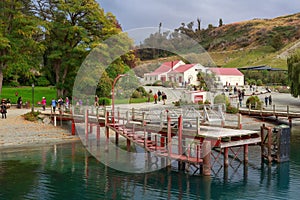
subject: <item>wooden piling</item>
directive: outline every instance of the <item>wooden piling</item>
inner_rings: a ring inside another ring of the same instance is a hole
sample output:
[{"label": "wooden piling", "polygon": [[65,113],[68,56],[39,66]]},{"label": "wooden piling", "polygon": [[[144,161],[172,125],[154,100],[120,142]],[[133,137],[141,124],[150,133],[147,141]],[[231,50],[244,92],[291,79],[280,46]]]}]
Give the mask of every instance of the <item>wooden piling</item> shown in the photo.
[{"label": "wooden piling", "polygon": [[228,155],[229,151],[228,152],[229,148],[227,147],[226,147],[224,149],[224,168],[228,168],[229,164],[229,153]]},{"label": "wooden piling", "polygon": [[85,109],[85,116],[84,114],[85,118],[85,134],[87,138],[88,132],[88,109]]},{"label": "wooden piling", "polygon": [[72,123],[72,135],[75,135],[76,130],[75,127],[75,122],[73,118]]},{"label": "wooden piling", "polygon": [[249,159],[248,156],[248,144],[245,144],[244,147],[244,165],[248,164]]},{"label": "wooden piling", "polygon": [[203,156],[204,154],[203,159],[203,175],[206,176],[210,176],[211,174],[211,163],[210,165],[211,161],[211,142],[209,141],[204,141],[203,144]]},{"label": "wooden piling", "polygon": [[105,116],[105,130],[106,138],[109,139],[109,124],[108,126],[109,118],[109,113],[110,112],[106,111]]},{"label": "wooden piling", "polygon": [[239,113],[238,116],[238,129],[242,129],[242,114]]}]

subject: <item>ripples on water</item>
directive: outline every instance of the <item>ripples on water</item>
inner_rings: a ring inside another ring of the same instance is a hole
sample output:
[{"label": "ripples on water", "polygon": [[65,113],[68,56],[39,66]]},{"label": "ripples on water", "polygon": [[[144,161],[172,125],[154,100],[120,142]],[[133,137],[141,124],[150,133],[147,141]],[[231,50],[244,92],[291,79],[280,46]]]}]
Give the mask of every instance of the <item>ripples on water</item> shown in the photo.
[{"label": "ripples on water", "polygon": [[[223,168],[214,167],[213,172],[211,177],[196,176],[189,176],[184,173],[171,171],[164,169],[152,173],[142,174],[130,174],[117,171],[106,166],[100,163],[89,154],[80,143],[51,146],[12,152],[2,151],[0,155],[0,199],[11,199],[15,200],[20,199],[68,199],[298,199],[300,195],[300,158],[299,154],[300,138],[300,127],[293,129],[291,141],[291,161],[283,163],[269,166],[265,164],[261,166],[260,159],[260,149],[257,147],[250,147],[249,164],[247,168],[237,162],[233,162],[231,167],[229,167],[228,174],[224,173]],[[243,173],[246,169],[247,173]]]}]

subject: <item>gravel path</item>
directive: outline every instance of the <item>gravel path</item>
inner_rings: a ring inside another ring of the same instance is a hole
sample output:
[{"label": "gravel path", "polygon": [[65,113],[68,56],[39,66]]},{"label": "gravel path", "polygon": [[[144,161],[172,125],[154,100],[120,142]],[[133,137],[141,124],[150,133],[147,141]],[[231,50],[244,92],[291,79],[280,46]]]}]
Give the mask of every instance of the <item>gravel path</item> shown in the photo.
[{"label": "gravel path", "polygon": [[0,149],[3,148],[26,147],[31,146],[47,145],[51,144],[62,143],[78,140],[78,136],[72,136],[70,130],[64,129],[60,127],[55,127],[51,124],[46,124],[35,122],[25,121],[21,115],[31,111],[27,109],[8,109],[7,119],[0,119]]}]

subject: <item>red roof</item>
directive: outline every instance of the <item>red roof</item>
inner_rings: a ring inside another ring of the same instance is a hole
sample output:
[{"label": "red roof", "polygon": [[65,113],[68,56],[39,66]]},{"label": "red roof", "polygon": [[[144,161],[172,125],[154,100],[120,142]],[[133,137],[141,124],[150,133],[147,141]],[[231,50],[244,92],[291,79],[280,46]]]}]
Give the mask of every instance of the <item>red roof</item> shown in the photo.
[{"label": "red roof", "polygon": [[148,75],[155,75],[165,73],[171,70],[173,66],[174,66],[180,62],[181,61],[172,61],[170,62],[166,62],[164,63],[158,68],[153,72],[152,73],[148,73]]},{"label": "red roof", "polygon": [[184,64],[186,65],[181,65],[174,70],[174,72],[181,73],[182,73],[188,70],[194,66],[196,64]]},{"label": "red roof", "polygon": [[243,73],[242,73],[236,68],[209,68],[211,71],[217,75],[222,75],[237,76],[244,76]]}]

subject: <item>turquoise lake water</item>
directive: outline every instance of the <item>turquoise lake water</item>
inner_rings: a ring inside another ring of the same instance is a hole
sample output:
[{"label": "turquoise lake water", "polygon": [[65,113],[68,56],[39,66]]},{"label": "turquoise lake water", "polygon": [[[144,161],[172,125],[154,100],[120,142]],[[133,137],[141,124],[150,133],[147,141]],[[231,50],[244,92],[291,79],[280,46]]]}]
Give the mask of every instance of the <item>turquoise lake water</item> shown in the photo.
[{"label": "turquoise lake water", "polygon": [[104,165],[89,154],[80,142],[74,143],[28,149],[2,150],[0,154],[0,200],[43,199],[43,200],[52,199],[145,199],[247,199],[300,199],[300,127],[295,127],[291,136],[291,146],[290,161],[285,163],[268,165],[261,164],[259,147],[249,147],[249,164],[246,168],[243,164],[234,161],[229,168],[228,173],[224,173],[223,168],[218,166],[214,168],[210,177],[206,177],[201,175],[195,176],[190,176],[184,173],[166,169],[144,174],[134,174],[117,171]]}]

